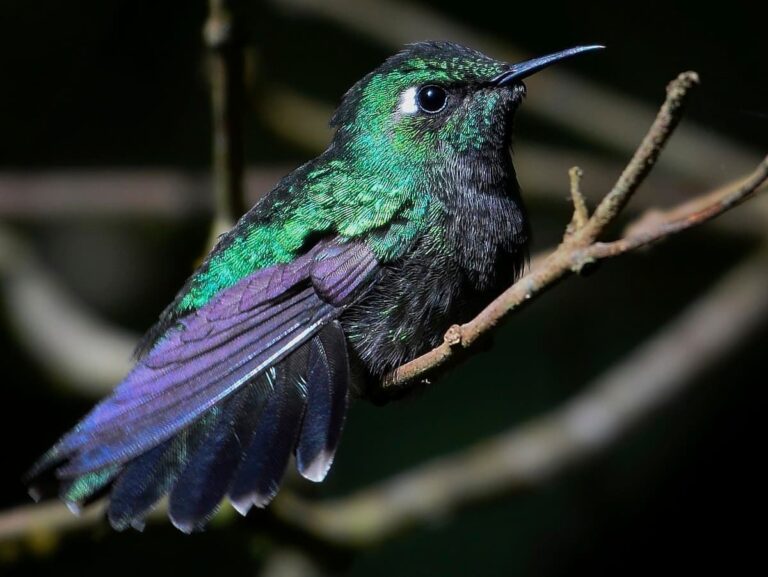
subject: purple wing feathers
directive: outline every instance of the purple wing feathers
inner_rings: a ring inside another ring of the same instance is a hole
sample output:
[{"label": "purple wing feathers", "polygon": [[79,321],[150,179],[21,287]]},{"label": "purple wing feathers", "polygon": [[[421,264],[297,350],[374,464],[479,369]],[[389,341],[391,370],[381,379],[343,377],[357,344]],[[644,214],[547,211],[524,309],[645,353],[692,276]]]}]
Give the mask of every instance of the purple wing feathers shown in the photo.
[{"label": "purple wing feathers", "polygon": [[171,492],[171,517],[180,529],[191,530],[201,527],[227,493],[242,510],[253,504],[264,505],[274,496],[291,452],[296,450],[299,472],[311,479],[320,481],[330,467],[344,420],[350,379],[345,339],[339,323],[334,321],[375,279],[376,257],[363,243],[325,241],[291,263],[260,270],[221,292],[203,307],[180,318],[137,364],[123,382],[39,461],[30,473],[32,479],[58,465],[56,474],[63,484],[97,476],[102,486],[112,481],[109,517],[116,528],[140,524],[142,516],[164,493]]}]

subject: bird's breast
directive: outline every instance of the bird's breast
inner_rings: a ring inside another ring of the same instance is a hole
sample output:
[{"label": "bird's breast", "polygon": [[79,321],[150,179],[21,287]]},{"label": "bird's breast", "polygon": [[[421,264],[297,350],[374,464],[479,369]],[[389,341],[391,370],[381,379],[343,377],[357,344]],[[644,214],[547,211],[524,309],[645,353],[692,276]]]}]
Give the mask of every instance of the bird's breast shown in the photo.
[{"label": "bird's breast", "polygon": [[458,255],[450,252],[444,243],[441,251],[430,250],[427,240],[422,240],[404,257],[397,262],[383,267],[374,286],[340,318],[355,357],[360,361],[374,386],[384,374],[438,345],[451,325],[466,322],[473,317],[515,277],[525,259],[523,251],[511,252],[498,247],[494,250],[482,250],[478,257],[489,262],[492,266],[481,265],[472,269],[465,266],[470,254]]}]

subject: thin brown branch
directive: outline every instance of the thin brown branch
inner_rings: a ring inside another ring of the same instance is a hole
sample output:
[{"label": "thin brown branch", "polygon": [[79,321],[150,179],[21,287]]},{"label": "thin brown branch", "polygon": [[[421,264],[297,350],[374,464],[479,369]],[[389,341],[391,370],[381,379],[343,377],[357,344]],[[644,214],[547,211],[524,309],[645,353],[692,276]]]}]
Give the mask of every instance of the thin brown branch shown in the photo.
[{"label": "thin brown branch", "polygon": [[[443,343],[425,354],[403,365],[386,377],[384,386],[390,388],[401,387],[445,369],[448,364],[459,360],[458,352],[471,348],[481,337],[491,331],[514,311],[531,301],[534,296],[550,288],[571,272],[580,272],[584,266],[602,258],[619,254],[635,247],[630,241],[623,252],[620,244],[605,250],[602,244],[595,245],[595,241],[616,218],[647,175],[673,131],[679,120],[688,90],[697,82],[695,73],[683,73],[669,85],[666,100],[647,135],[614,187],[601,202],[587,224],[573,234],[567,234],[559,247],[544,260],[541,266],[536,267],[498,297],[471,321],[461,326],[455,325],[446,333]],[[661,219],[656,221],[653,231],[643,231],[649,240],[643,244],[665,237],[705,221],[721,213],[755,193],[766,178],[764,160],[742,187],[713,200],[715,208],[706,207],[699,210],[713,215],[707,219],[688,214],[681,216],[676,208],[669,212],[678,220],[687,220],[689,226],[673,225]]]},{"label": "thin brown branch", "polygon": [[276,547],[270,551],[260,570],[259,577],[323,577],[337,572],[330,573],[313,559],[307,551],[294,547]]},{"label": "thin brown branch", "polygon": [[664,147],[680,121],[691,88],[699,83],[698,75],[694,72],[683,72],[668,85],[667,96],[652,125],[611,191],[601,201],[584,232],[585,238],[593,240],[612,222],[627,203],[656,163]]},{"label": "thin brown branch", "polygon": [[213,230],[215,236],[228,229],[245,210],[243,190],[243,133],[244,65],[244,53],[234,14],[238,0],[209,0],[209,15],[204,27],[203,35],[209,50],[209,68],[211,91],[213,136],[212,141],[213,183],[216,209]]},{"label": "thin brown branch", "polygon": [[566,232],[569,236],[582,228],[589,222],[589,213],[585,198],[581,190],[581,180],[583,176],[583,171],[579,166],[574,166],[568,171],[569,177],[571,198],[573,205],[573,216]]},{"label": "thin brown branch", "polygon": [[51,501],[43,503],[23,506],[4,511],[0,516],[0,542],[16,539],[28,538],[38,533],[53,534],[61,534],[67,531],[97,523],[103,516],[105,507],[103,503],[90,507],[80,515],[76,516],[62,503],[58,501]]},{"label": "thin brown branch", "polygon": [[699,202],[691,202],[666,211],[654,211],[639,219],[629,227],[624,237],[615,241],[603,243],[596,243],[587,250],[587,256],[596,259],[612,257],[652,243],[669,236],[709,221],[751,198],[768,179],[768,156],[742,184],[709,200],[708,204],[701,206]]},{"label": "thin brown branch", "polygon": [[[192,171],[133,168],[129,169],[120,168],[106,169],[83,168],[40,172],[0,172],[0,220],[17,219],[41,221],[72,218],[156,218],[180,220],[214,213],[215,203],[211,196],[211,181],[207,175]],[[249,205],[268,192],[291,167],[287,165],[271,167],[251,167],[245,174],[246,199]]]}]

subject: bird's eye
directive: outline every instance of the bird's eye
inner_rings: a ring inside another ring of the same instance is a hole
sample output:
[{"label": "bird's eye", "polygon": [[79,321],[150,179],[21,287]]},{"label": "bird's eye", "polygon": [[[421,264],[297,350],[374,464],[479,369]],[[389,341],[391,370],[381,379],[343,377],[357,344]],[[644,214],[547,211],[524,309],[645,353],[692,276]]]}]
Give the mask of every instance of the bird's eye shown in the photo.
[{"label": "bird's eye", "polygon": [[417,96],[417,104],[422,111],[432,114],[439,112],[445,107],[447,101],[448,95],[445,89],[439,86],[433,85],[428,85],[419,89]]}]

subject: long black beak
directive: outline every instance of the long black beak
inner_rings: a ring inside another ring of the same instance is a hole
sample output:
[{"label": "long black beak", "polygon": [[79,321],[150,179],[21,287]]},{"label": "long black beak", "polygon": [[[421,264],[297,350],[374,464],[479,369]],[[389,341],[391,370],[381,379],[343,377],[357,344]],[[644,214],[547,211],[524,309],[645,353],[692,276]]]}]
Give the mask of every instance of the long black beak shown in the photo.
[{"label": "long black beak", "polygon": [[491,80],[492,84],[498,86],[506,86],[523,79],[555,63],[582,53],[604,49],[603,45],[590,45],[586,46],[581,46],[568,49],[541,57],[529,60],[516,64],[510,66],[509,70],[505,71]]}]

